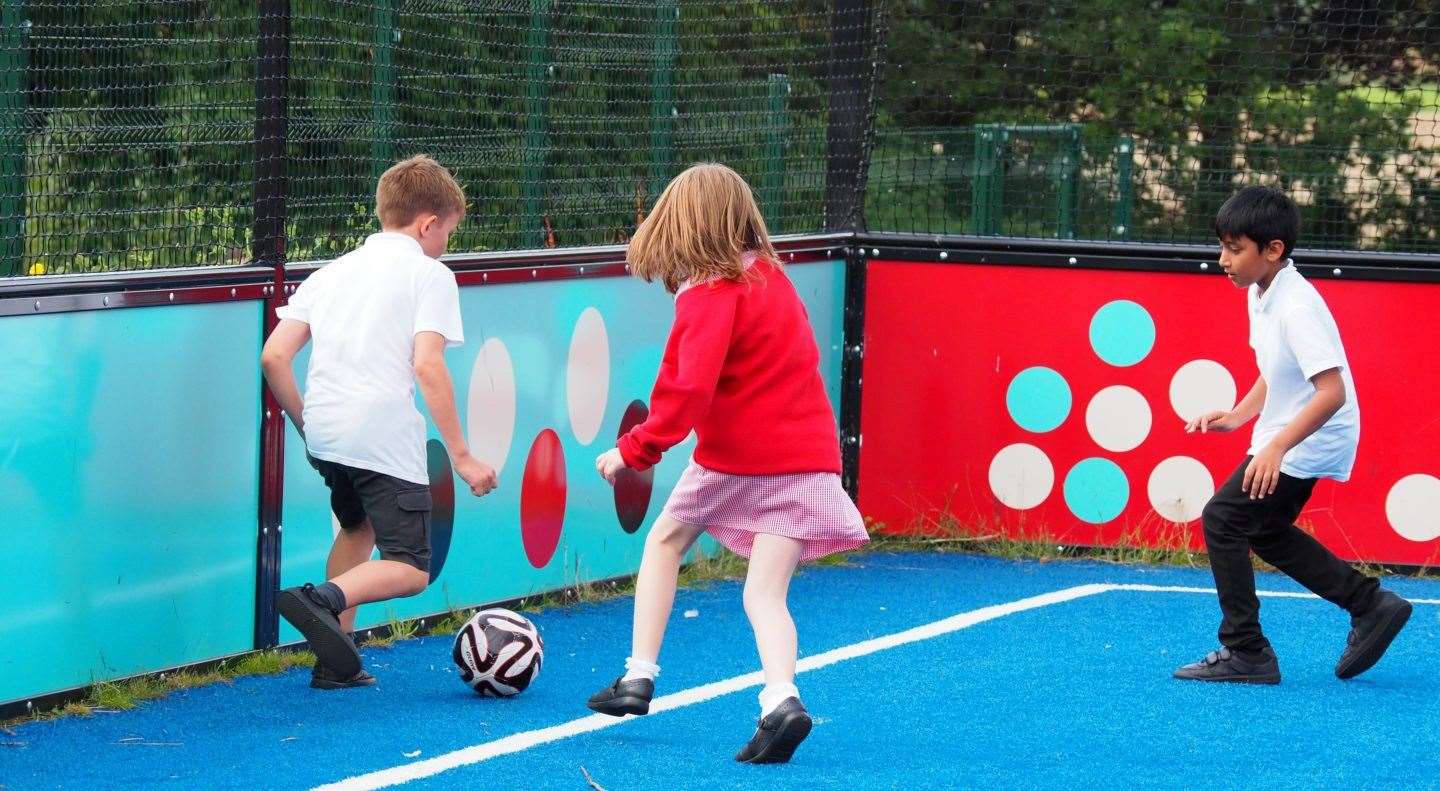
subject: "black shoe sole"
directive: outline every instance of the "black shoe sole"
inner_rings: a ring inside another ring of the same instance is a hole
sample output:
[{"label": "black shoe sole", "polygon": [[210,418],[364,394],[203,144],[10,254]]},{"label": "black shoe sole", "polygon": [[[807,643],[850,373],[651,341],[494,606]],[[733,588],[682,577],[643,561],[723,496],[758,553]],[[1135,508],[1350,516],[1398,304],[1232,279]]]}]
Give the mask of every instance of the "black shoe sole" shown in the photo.
[{"label": "black shoe sole", "polygon": [[1216,683],[1233,683],[1263,685],[1277,685],[1281,683],[1281,676],[1277,674],[1243,675],[1216,677],[1205,677],[1174,675],[1173,678],[1180,680]]},{"label": "black shoe sole", "polygon": [[311,677],[310,687],[323,690],[331,690],[374,686],[377,682],[373,676],[367,676],[365,681],[336,681]]},{"label": "black shoe sole", "polygon": [[1403,606],[1396,609],[1385,622],[1371,635],[1369,640],[1358,649],[1350,660],[1337,665],[1334,675],[1343,680],[1348,680],[1372,668],[1383,656],[1394,639],[1407,623],[1413,611],[1411,603],[1402,599]]},{"label": "black shoe sole", "polygon": [[620,696],[601,702],[590,701],[586,704],[589,709],[595,712],[611,716],[620,717],[630,714],[637,715],[647,715],[651,704],[649,699],[636,696]]},{"label": "black shoe sole", "polygon": [[806,711],[795,711],[785,717],[773,738],[752,757],[743,762],[755,764],[785,763],[789,761],[798,747],[808,736],[812,728],[812,720]]},{"label": "black shoe sole", "polygon": [[356,675],[362,668],[359,652],[346,634],[336,626],[331,626],[326,620],[334,621],[334,616],[316,605],[303,595],[291,590],[283,590],[277,596],[277,608],[282,616],[303,635],[317,659],[337,675],[345,679]]}]

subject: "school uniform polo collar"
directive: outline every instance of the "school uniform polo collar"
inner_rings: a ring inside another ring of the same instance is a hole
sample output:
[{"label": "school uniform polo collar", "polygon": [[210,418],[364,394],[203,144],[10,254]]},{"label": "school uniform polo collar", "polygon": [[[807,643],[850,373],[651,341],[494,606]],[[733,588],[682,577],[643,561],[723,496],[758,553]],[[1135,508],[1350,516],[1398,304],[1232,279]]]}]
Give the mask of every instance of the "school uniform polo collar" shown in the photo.
[{"label": "school uniform polo collar", "polygon": [[365,247],[381,247],[402,249],[408,252],[423,253],[423,249],[418,241],[412,237],[403,233],[382,231],[368,236],[365,243]]},{"label": "school uniform polo collar", "polygon": [[1287,287],[1289,280],[1298,275],[1298,271],[1295,268],[1293,260],[1287,258],[1286,265],[1278,271],[1272,280],[1270,286],[1263,293],[1257,296],[1258,308],[1260,312],[1268,313],[1272,305],[1279,301],[1278,293],[1282,292]]},{"label": "school uniform polo collar", "polygon": [[[751,268],[758,259],[758,252],[747,250],[742,253],[741,260],[743,269],[747,270]],[[697,283],[693,281],[687,281],[679,285],[674,295],[676,299],[684,292],[704,283]],[[710,282],[719,278],[712,278],[704,282]]]}]

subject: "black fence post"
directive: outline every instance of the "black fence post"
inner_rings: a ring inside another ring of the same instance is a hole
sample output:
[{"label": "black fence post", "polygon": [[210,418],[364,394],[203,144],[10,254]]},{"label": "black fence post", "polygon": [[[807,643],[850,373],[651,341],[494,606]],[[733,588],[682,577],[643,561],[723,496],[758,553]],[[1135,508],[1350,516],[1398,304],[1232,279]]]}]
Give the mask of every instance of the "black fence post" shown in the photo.
[{"label": "black fence post", "polygon": [[840,429],[842,460],[842,483],[852,498],[858,500],[858,494],[861,433],[861,387],[863,371],[867,260],[857,239],[847,251],[844,289],[840,410]]},{"label": "black fence post", "polygon": [[[278,321],[275,312],[285,299],[285,263],[286,259],[288,100],[291,21],[290,0],[260,0],[256,81],[255,154],[253,194],[254,216],[252,256],[256,264],[274,267],[274,282],[268,287],[264,315],[264,333],[267,337]],[[278,645],[278,618],[274,600],[279,587],[284,454],[284,415],[269,390],[262,383],[262,400],[259,526],[257,548],[257,576],[254,642],[257,649]]]},{"label": "black fence post", "polygon": [[[824,202],[824,228],[828,231],[859,231],[864,228],[864,197],[868,166],[867,157],[877,56],[872,45],[877,33],[871,0],[835,0],[831,13],[831,60],[827,77],[829,111]],[[840,412],[842,463],[842,481],[850,497],[858,499],[861,433],[860,418],[864,339],[867,260],[858,238],[851,241],[846,253]]]},{"label": "black fence post", "polygon": [[861,224],[865,176],[865,146],[874,73],[873,54],[869,45],[872,19],[871,0],[835,0],[831,15],[831,59],[827,81],[829,108],[824,206],[824,228],[828,231],[854,230]]}]

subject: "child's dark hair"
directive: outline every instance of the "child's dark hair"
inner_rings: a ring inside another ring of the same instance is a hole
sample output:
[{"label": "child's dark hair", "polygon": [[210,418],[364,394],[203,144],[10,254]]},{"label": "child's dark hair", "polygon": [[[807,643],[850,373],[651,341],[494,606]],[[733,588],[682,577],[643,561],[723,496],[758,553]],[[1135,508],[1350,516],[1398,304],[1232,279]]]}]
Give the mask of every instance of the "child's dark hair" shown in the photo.
[{"label": "child's dark hair", "polygon": [[1243,189],[1228,199],[1220,208],[1214,221],[1214,231],[1220,240],[1234,239],[1244,236],[1252,240],[1262,249],[1272,240],[1280,240],[1284,246],[1284,257],[1289,258],[1297,240],[1299,227],[1299,210],[1294,201],[1282,191],[1271,187],[1254,186]]}]

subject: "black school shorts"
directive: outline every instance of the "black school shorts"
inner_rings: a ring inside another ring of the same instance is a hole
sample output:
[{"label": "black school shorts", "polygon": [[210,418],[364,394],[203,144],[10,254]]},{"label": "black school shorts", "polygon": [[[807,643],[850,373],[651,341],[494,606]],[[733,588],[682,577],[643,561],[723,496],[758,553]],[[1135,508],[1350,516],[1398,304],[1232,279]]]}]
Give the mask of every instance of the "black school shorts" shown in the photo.
[{"label": "black school shorts", "polygon": [[428,573],[431,556],[430,522],[432,503],[429,486],[415,483],[384,474],[312,457],[306,454],[310,464],[320,473],[331,493],[331,508],[343,530],[354,530],[369,519],[381,559],[402,562]]}]

